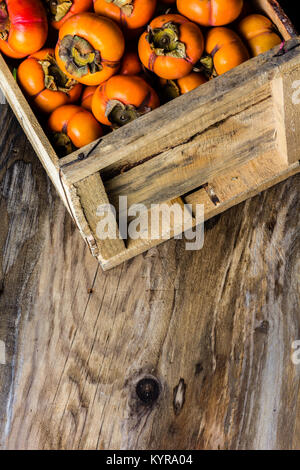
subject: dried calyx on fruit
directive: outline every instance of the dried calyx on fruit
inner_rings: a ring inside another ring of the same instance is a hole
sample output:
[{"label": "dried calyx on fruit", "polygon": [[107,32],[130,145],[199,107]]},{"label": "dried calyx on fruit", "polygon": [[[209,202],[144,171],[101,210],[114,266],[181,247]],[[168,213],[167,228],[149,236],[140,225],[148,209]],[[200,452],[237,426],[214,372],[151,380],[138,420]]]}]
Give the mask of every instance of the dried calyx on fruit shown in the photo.
[{"label": "dried calyx on fruit", "polygon": [[62,40],[59,47],[59,55],[61,60],[65,63],[66,71],[77,78],[81,78],[88,74],[93,74],[103,69],[100,52],[95,50],[87,40],[77,36],[67,35]]},{"label": "dried calyx on fruit", "polygon": [[61,157],[65,156],[71,153],[75,150],[75,147],[72,142],[68,135],[64,132],[58,132],[60,133],[55,133],[52,135],[52,139],[53,145],[56,150],[57,154]]},{"label": "dried calyx on fruit", "polygon": [[52,20],[58,22],[62,20],[67,14],[69,12],[73,5],[73,1],[71,0],[46,0],[49,13],[50,13],[51,19]]},{"label": "dried calyx on fruit", "polygon": [[107,103],[105,115],[111,123],[113,128],[118,128],[123,126],[143,115],[151,111],[151,109],[147,104],[150,98],[150,92],[144,101],[138,109],[132,105],[127,105],[118,100],[111,100]]},{"label": "dried calyx on fruit", "polygon": [[42,68],[44,73],[44,83],[46,88],[53,91],[61,91],[67,93],[78,83],[76,80],[68,78],[58,67],[54,57],[48,54],[46,58],[38,61]]},{"label": "dried calyx on fruit", "polygon": [[146,38],[156,56],[166,56],[183,59],[187,58],[186,51],[186,47],[184,43],[179,41],[179,29],[177,25],[172,22],[168,22],[159,28],[152,29],[149,25],[148,32]]},{"label": "dried calyx on fruit", "polygon": [[10,27],[10,22],[7,9],[6,2],[0,0],[0,39],[6,41],[8,38]]},{"label": "dried calyx on fruit", "polygon": [[172,80],[166,80],[166,81],[162,88],[163,90],[163,98],[167,101],[173,100],[181,95],[180,89],[177,84],[176,81]]},{"label": "dried calyx on fruit", "polygon": [[213,56],[209,54],[205,54],[207,55],[203,55],[193,68],[193,71],[202,73],[206,76],[205,77],[209,79],[217,76],[217,74],[214,67]]},{"label": "dried calyx on fruit", "polygon": [[133,6],[134,0],[104,0],[108,3],[111,3],[120,8],[123,13],[128,17],[129,17],[132,15],[134,8],[134,4]]}]

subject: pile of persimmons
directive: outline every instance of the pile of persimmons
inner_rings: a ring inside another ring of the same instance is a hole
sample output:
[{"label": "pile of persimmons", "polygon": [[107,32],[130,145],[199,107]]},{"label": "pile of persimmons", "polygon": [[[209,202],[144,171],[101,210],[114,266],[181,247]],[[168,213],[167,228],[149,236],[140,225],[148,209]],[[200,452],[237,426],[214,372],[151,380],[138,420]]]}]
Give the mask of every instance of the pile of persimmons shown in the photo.
[{"label": "pile of persimmons", "polygon": [[226,72],[252,57],[264,52],[282,42],[278,32],[268,18],[251,10],[251,2],[241,0],[29,0],[0,0],[0,52],[12,59],[17,59],[16,77],[21,88],[34,109],[42,116],[47,116],[47,130],[60,155],[64,155],[97,139],[110,130],[124,125],[156,108],[162,103],[194,89],[210,79]]}]

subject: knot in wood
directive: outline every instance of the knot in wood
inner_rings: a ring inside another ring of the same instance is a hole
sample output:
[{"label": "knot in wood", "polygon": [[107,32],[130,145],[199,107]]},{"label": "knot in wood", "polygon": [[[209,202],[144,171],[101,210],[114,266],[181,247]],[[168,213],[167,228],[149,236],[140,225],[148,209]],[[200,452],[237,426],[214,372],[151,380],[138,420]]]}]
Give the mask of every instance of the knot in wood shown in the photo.
[{"label": "knot in wood", "polygon": [[136,388],[136,392],[138,397],[144,404],[149,405],[153,404],[158,398],[160,393],[160,387],[158,382],[155,378],[151,378],[149,377],[147,378],[142,379],[137,383]]}]

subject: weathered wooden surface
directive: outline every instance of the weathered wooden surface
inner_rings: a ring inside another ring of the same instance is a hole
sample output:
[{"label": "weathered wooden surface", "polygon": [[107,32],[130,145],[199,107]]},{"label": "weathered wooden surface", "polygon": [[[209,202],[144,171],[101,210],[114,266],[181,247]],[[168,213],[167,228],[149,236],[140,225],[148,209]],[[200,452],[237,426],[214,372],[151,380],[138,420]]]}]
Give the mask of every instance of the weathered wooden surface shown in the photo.
[{"label": "weathered wooden surface", "polygon": [[[299,175],[210,221],[207,226],[204,249],[199,252],[186,252],[182,241],[168,242],[107,273],[103,273],[92,257],[8,108],[0,107],[0,341],[6,342],[6,365],[0,365],[0,442],[3,449],[135,449],[288,448],[300,448],[300,367],[291,362],[292,342],[300,338],[300,248],[299,225],[300,220]],[[146,407],[135,395],[135,384],[148,373],[158,379],[161,387],[159,399]],[[185,390],[185,402],[180,410],[180,392]],[[174,408],[174,389],[177,400]]]}]

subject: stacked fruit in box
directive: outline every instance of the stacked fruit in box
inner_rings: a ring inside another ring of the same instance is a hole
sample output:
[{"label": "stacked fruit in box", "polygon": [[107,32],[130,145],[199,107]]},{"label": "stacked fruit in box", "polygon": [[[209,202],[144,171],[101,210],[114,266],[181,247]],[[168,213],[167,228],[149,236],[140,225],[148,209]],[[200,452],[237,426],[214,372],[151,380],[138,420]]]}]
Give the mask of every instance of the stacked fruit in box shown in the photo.
[{"label": "stacked fruit in box", "polygon": [[252,57],[256,56],[281,43],[280,35],[268,18],[251,10],[248,2],[240,0],[51,0],[0,0],[0,51],[7,57],[18,60],[16,79],[42,122],[47,115],[46,130],[60,155],[64,155],[93,141],[110,131],[126,124],[158,107],[162,103],[188,92],[237,66]]}]

